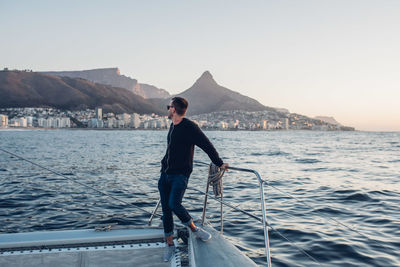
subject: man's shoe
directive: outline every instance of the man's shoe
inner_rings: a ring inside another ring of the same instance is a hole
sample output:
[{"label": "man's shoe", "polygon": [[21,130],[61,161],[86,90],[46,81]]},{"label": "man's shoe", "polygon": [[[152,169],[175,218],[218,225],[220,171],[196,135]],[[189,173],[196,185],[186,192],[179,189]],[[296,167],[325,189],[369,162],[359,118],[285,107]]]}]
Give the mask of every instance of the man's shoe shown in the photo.
[{"label": "man's shoe", "polygon": [[173,256],[175,252],[175,245],[171,246],[170,247],[167,243],[164,249],[164,253],[163,260],[166,262],[168,262]]},{"label": "man's shoe", "polygon": [[193,232],[194,235],[198,238],[205,242],[211,239],[212,235],[206,231],[199,227],[197,227],[197,231]]}]

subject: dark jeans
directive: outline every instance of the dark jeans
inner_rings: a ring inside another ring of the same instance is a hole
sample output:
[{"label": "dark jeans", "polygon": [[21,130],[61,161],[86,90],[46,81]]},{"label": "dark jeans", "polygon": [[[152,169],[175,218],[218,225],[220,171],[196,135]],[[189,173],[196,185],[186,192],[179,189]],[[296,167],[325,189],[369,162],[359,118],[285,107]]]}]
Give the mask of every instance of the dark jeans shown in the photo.
[{"label": "dark jeans", "polygon": [[181,220],[184,225],[189,225],[192,221],[191,217],[187,211],[181,204],[185,191],[187,187],[188,179],[185,175],[169,175],[162,172],[158,183],[158,187],[160,194],[161,201],[163,214],[162,218],[165,236],[169,236],[173,234],[174,225],[172,211]]}]

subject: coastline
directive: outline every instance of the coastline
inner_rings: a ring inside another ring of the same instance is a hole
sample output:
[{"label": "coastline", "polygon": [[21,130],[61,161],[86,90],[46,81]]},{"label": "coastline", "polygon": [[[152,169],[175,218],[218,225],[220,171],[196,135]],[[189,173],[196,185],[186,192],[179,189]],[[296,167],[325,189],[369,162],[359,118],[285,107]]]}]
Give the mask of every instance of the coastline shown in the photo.
[{"label": "coastline", "polygon": [[[27,127],[0,127],[0,132],[3,131],[57,131],[61,130],[74,131],[80,130],[89,131],[168,131],[170,128],[160,129],[147,129],[139,128],[141,129],[129,128],[111,128],[113,129],[107,128],[49,128]],[[218,129],[202,128],[203,131],[207,131],[230,132],[360,132],[383,133],[400,133],[400,131],[379,131],[355,130],[351,131],[341,130],[322,130],[300,129],[290,129],[286,130],[282,129],[274,129],[270,130],[254,129],[255,130],[247,129],[223,129],[225,130]]]}]

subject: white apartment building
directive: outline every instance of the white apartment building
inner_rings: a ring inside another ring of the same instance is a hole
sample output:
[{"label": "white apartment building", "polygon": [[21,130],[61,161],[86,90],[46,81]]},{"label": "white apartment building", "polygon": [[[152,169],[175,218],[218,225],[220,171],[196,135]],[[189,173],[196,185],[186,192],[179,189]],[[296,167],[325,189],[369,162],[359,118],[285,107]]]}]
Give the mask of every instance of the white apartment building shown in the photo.
[{"label": "white apartment building", "polygon": [[267,120],[263,120],[262,122],[261,120],[261,127],[263,130],[267,130],[268,128],[268,121]]},{"label": "white apartment building", "polygon": [[149,128],[154,129],[158,128],[157,127],[157,120],[155,119],[153,120],[151,120],[150,123]]},{"label": "white apartment building", "polygon": [[169,128],[170,122],[167,117],[163,117],[162,119],[161,117],[162,125],[163,125],[162,128]]},{"label": "white apartment building", "polygon": [[131,115],[126,113],[124,113],[120,115],[120,120],[123,120],[125,124],[125,125],[129,124],[131,117]]},{"label": "white apartment building", "polygon": [[106,121],[106,125],[104,125],[108,128],[114,128],[114,126],[116,123],[116,119],[114,118],[110,118]]},{"label": "white apartment building", "polygon": [[45,123],[46,119],[42,118],[38,118],[38,127],[43,127],[44,129],[44,125],[46,122]]},{"label": "white apartment building", "polygon": [[33,125],[33,117],[31,116],[27,116],[26,118],[27,122],[27,126],[30,127],[34,126]]},{"label": "white apartment building", "polygon": [[14,118],[9,121],[9,126],[14,127],[27,127],[27,125],[26,118]]},{"label": "white apartment building", "polygon": [[0,115],[0,127],[7,127],[8,125],[8,116],[6,115]]},{"label": "white apartment building", "polygon": [[53,117],[49,117],[46,121],[46,125],[45,128],[52,128],[54,124],[54,122],[52,121],[54,121]]},{"label": "white apartment building", "polygon": [[102,120],[95,118],[93,118],[88,121],[88,127],[91,128],[103,128],[104,126],[104,124]]},{"label": "white apartment building", "polygon": [[19,126],[22,127],[27,127],[27,119],[24,117],[22,117],[18,119],[19,121]]},{"label": "white apartment building", "polygon": [[223,121],[222,121],[218,123],[217,124],[217,128],[222,129],[228,129],[228,125],[229,127],[228,123],[227,123]]},{"label": "white apartment building", "polygon": [[136,129],[140,127],[140,123],[141,123],[139,114],[135,113],[133,113],[130,117],[130,124],[129,122],[130,127],[135,128],[136,128]]},{"label": "white apartment building", "polygon": [[62,118],[61,119],[61,123],[60,127],[63,128],[70,128],[71,126],[71,122],[70,118],[64,117]]},{"label": "white apartment building", "polygon": [[70,128],[71,126],[70,118],[65,117],[59,118],[60,117],[52,118],[54,117],[50,117],[46,119],[44,118],[39,118],[38,121],[38,126],[42,128]]},{"label": "white apartment building", "polygon": [[101,120],[102,120],[103,115],[102,114],[102,108],[96,108],[96,119]]},{"label": "white apartment building", "polygon": [[125,128],[126,122],[125,124],[125,120],[117,120],[117,128]]},{"label": "white apartment building", "polygon": [[228,127],[228,128],[233,129],[238,128],[239,122],[239,120],[234,120],[236,121],[230,121]]},{"label": "white apartment building", "polygon": [[288,130],[289,128],[289,120],[290,119],[286,118],[285,117],[283,125],[283,129]]}]

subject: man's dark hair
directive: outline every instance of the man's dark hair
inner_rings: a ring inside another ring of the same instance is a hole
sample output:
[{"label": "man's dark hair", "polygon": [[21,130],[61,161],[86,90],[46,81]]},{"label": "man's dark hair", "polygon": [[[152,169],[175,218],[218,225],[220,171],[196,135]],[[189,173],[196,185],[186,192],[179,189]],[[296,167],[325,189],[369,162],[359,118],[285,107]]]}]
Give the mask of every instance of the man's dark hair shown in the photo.
[{"label": "man's dark hair", "polygon": [[185,115],[186,112],[188,107],[188,102],[185,98],[179,97],[176,97],[172,98],[172,103],[177,113],[177,114],[182,116]]}]

